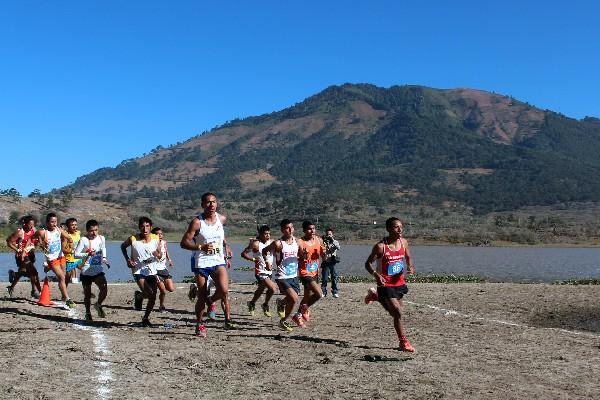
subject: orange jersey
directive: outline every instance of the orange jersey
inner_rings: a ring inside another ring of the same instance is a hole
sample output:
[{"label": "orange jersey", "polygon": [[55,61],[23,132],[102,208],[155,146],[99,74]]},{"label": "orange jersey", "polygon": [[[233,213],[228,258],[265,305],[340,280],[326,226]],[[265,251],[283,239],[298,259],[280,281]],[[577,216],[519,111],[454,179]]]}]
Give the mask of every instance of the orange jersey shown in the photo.
[{"label": "orange jersey", "polygon": [[[302,276],[317,276],[319,267],[321,262],[322,245],[320,240],[316,237],[312,239],[312,244],[310,244],[306,241],[302,240],[299,244],[299,275]],[[308,253],[307,259],[304,259],[303,255],[305,248]]]}]

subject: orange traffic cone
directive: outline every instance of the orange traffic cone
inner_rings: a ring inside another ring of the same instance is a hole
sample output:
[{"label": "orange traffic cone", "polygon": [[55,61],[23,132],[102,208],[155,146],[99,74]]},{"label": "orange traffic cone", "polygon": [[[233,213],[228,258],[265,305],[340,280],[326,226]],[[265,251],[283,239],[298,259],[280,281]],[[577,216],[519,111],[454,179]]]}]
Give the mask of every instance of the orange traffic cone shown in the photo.
[{"label": "orange traffic cone", "polygon": [[36,304],[48,307],[53,306],[54,304],[51,300],[51,298],[50,289],[49,284],[47,276],[44,281],[41,294],[39,300]]}]

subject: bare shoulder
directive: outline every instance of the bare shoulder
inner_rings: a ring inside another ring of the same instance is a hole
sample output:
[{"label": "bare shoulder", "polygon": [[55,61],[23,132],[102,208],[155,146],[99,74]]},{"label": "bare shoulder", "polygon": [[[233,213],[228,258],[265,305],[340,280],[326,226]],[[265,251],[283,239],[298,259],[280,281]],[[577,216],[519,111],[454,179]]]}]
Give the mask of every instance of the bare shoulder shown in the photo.
[{"label": "bare shoulder", "polygon": [[219,214],[220,219],[222,224],[225,224],[227,219],[225,215],[221,214]]}]

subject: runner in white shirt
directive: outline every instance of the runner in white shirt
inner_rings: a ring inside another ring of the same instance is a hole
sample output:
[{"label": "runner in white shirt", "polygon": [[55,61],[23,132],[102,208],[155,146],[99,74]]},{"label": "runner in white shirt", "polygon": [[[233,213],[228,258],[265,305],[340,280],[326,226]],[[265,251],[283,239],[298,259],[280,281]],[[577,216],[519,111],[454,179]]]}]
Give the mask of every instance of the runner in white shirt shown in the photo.
[{"label": "runner in white shirt", "polygon": [[[222,299],[223,310],[225,315],[225,329],[235,329],[235,325],[231,321],[228,291],[229,280],[227,270],[230,266],[231,251],[226,242],[223,226],[226,220],[225,216],[217,213],[217,196],[212,193],[204,193],[201,198],[203,213],[194,218],[190,223],[186,232],[183,236],[180,243],[181,247],[194,252],[191,259],[191,269],[195,276],[195,281],[198,291],[195,308],[196,314],[196,325],[195,334],[199,337],[206,337],[206,328],[202,322],[206,305],[210,309],[216,301]],[[214,280],[216,288],[215,294],[208,297],[206,281],[209,276]]]},{"label": "runner in white shirt", "polygon": [[272,316],[269,306],[269,302],[275,291],[276,287],[271,278],[272,274],[273,254],[268,254],[266,261],[263,259],[262,250],[272,243],[270,229],[268,225],[262,225],[258,230],[258,239],[251,239],[249,244],[241,254],[241,257],[254,263],[255,267],[255,276],[258,286],[251,300],[247,302],[248,310],[253,316],[256,306],[256,302],[266,289],[265,301],[262,305],[263,314],[268,317]]},{"label": "runner in white shirt", "polygon": [[85,321],[92,321],[91,310],[92,283],[95,283],[99,290],[97,301],[94,306],[100,319],[106,317],[102,304],[107,295],[107,282],[105,276],[104,265],[108,266],[105,240],[104,236],[99,235],[99,223],[95,220],[90,220],[86,222],[86,235],[81,237],[78,244],[73,253],[74,257],[81,260],[81,267],[80,279],[83,287],[84,295],[84,303],[86,311],[85,316]]},{"label": "runner in white shirt", "polygon": [[166,291],[174,292],[175,288],[171,273],[169,268],[173,267],[173,262],[169,255],[167,243],[163,238],[163,230],[159,227],[154,227],[151,232],[159,237],[159,244],[161,249],[162,257],[158,262],[157,266],[157,270],[159,294],[159,304],[160,302],[159,311],[162,312],[166,312],[164,302]]},{"label": "runner in white shirt", "polygon": [[[135,279],[142,291],[143,297],[148,299],[146,310],[142,319],[142,326],[147,327],[153,327],[149,320],[149,316],[153,309],[155,304],[158,287],[157,264],[162,257],[158,236],[151,234],[152,224],[151,218],[145,217],[140,217],[138,225],[140,233],[130,237],[121,244],[121,249],[129,268],[133,270]],[[127,253],[127,247],[131,247],[131,257]]]},{"label": "runner in white shirt", "polygon": [[[280,292],[286,298],[277,301],[277,310],[280,317],[280,321],[279,325],[282,330],[289,332],[294,329],[287,321],[294,308],[297,301],[300,290],[298,278],[298,244],[296,239],[293,235],[294,229],[292,222],[288,219],[284,219],[280,223],[282,238],[273,242],[262,250],[263,259],[266,261],[270,254],[274,254],[277,265],[277,269],[275,275],[275,281],[279,288]],[[298,326],[303,327],[303,321],[295,316],[293,319]]]}]

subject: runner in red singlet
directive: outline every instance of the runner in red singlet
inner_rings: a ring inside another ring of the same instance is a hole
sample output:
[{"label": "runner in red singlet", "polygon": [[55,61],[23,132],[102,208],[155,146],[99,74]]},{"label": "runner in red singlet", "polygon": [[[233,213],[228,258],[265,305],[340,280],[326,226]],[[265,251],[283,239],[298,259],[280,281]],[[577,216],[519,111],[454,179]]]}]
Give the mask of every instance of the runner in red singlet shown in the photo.
[{"label": "runner in red singlet", "polygon": [[[413,353],[414,349],[406,337],[402,319],[402,298],[408,291],[405,280],[405,269],[410,274],[414,274],[414,269],[407,241],[402,237],[403,227],[401,221],[397,218],[393,217],[386,220],[386,228],[388,235],[374,246],[370,255],[365,263],[366,270],[375,277],[377,284],[377,291],[370,288],[364,302],[368,304],[378,300],[394,319],[394,326],[399,339],[399,350]],[[373,269],[372,265],[373,261],[377,261],[377,269]]]},{"label": "runner in red singlet", "polygon": [[23,276],[29,277],[31,285],[31,297],[39,297],[41,290],[38,273],[35,267],[35,248],[38,240],[33,236],[36,232],[35,227],[35,219],[31,216],[26,216],[22,218],[22,226],[6,239],[7,246],[15,252],[15,259],[18,269],[16,272],[9,270],[9,276],[10,286],[6,289],[10,297],[12,297],[14,289],[20,278]]}]

